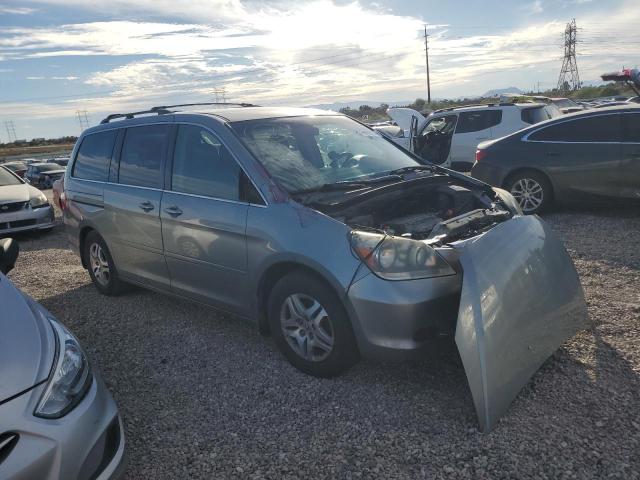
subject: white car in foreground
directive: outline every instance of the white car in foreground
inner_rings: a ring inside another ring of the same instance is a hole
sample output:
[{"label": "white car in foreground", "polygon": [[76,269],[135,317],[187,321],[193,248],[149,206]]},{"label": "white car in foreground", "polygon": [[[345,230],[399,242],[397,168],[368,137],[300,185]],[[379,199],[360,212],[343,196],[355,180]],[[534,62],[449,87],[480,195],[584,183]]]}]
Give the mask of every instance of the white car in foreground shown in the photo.
[{"label": "white car in foreground", "polygon": [[378,129],[391,140],[431,162],[463,171],[469,171],[475,160],[475,152],[478,144],[485,141],[502,137],[541,121],[561,115],[560,110],[553,105],[541,103],[499,103],[447,108],[435,111],[427,117],[410,108],[390,108],[387,112],[399,128],[394,133],[387,127]]},{"label": "white car in foreground", "polygon": [[46,196],[38,189],[28,184],[8,169],[0,166],[0,235],[30,230],[44,230],[52,228],[55,222],[54,211]]}]

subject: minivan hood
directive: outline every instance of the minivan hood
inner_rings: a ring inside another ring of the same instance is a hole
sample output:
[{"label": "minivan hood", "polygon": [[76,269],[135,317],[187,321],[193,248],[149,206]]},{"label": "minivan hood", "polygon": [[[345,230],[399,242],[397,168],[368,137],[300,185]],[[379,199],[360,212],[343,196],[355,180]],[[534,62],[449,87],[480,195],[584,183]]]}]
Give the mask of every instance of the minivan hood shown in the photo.
[{"label": "minivan hood", "polygon": [[2,310],[0,317],[0,404],[15,396],[24,392],[47,379],[55,357],[55,339],[53,330],[43,315],[43,309],[37,305],[34,301],[20,292],[4,275],[0,273],[0,303]]},{"label": "minivan hood", "polygon": [[29,188],[28,184],[19,184],[21,185],[16,185],[0,186],[0,203],[4,203],[25,202],[30,199]]}]

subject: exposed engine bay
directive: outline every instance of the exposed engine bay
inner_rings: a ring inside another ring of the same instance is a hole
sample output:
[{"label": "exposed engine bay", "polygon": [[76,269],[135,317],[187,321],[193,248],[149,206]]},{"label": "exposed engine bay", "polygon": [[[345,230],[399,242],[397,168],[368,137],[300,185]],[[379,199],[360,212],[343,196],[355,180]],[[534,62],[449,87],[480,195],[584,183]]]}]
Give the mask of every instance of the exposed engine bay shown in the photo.
[{"label": "exposed engine bay", "polygon": [[351,192],[346,195],[343,191],[340,197],[328,196],[324,202],[322,197],[313,199],[313,207],[354,228],[379,230],[391,235],[420,240],[427,240],[434,245],[446,243],[474,236],[509,218],[513,215],[492,190],[488,192],[486,187],[472,185],[447,175],[433,175],[426,177],[420,177],[393,184]]}]

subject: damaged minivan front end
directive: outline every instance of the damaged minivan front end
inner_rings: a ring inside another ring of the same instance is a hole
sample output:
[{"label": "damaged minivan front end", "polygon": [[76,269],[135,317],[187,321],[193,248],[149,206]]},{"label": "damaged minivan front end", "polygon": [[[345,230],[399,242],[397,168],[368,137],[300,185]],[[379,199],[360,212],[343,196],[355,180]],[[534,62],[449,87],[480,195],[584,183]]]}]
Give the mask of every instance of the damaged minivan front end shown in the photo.
[{"label": "damaged minivan front end", "polygon": [[536,216],[522,216],[517,204],[508,193],[467,179],[452,172],[434,168],[431,172],[420,170],[397,182],[337,196],[325,195],[312,199],[313,207],[351,227],[349,239],[353,252],[361,261],[347,294],[349,303],[355,312],[354,326],[361,351],[365,356],[387,359],[402,358],[422,351],[433,339],[447,337],[454,339],[459,350],[482,430],[490,431],[522,388],[546,359],[569,338],[586,325],[586,304],[577,273],[562,243],[544,222]]}]

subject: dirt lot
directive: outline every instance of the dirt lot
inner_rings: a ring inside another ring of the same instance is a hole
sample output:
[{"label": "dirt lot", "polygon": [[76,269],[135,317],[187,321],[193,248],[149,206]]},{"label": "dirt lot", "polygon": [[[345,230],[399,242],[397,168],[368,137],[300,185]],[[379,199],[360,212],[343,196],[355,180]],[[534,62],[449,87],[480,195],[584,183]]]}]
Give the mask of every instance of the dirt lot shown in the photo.
[{"label": "dirt lot", "polygon": [[314,379],[297,372],[279,355],[270,339],[263,338],[242,321],[209,309],[139,289],[118,299],[99,296],[76,257],[67,249],[61,226],[48,234],[20,237],[22,252],[17,268],[10,276],[17,285],[38,300],[77,333],[94,365],[101,371],[123,414],[128,444],[128,478],[555,478],[640,478],[640,209],[606,209],[561,211],[544,217],[564,239],[579,271],[586,292],[593,328],[574,337],[549,360],[515,401],[508,414],[490,435],[479,434],[462,366],[455,349],[447,348],[416,363],[398,365],[360,364],[345,375],[333,380]]}]

